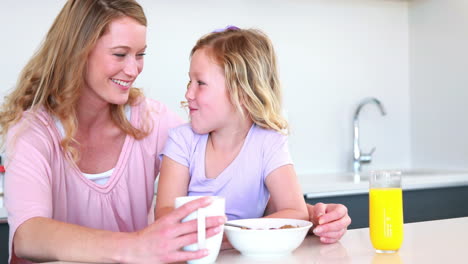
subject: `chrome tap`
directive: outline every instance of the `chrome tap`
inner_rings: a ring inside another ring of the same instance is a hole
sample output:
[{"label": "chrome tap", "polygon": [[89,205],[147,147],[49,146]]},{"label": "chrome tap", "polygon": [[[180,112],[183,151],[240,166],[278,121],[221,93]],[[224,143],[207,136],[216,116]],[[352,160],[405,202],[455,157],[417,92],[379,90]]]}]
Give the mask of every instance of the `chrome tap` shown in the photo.
[{"label": "chrome tap", "polygon": [[375,147],[368,153],[362,153],[359,144],[359,114],[362,108],[367,104],[373,103],[379,108],[382,115],[386,115],[386,112],[383,106],[379,100],[373,97],[369,97],[371,98],[366,98],[361,101],[356,110],[354,116],[353,120],[354,128],[353,132],[354,132],[353,158],[353,165],[355,181],[359,181],[359,177],[361,170],[361,166],[364,164],[369,164],[372,160],[372,155],[376,148]]}]

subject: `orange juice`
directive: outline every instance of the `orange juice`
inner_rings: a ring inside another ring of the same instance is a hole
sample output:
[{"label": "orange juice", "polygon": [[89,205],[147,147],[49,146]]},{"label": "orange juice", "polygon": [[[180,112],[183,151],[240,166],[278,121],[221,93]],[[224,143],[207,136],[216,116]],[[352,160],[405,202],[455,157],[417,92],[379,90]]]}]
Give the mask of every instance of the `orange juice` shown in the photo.
[{"label": "orange juice", "polygon": [[369,225],[371,241],[375,249],[385,252],[385,251],[389,252],[398,250],[402,244],[403,238],[403,213],[402,192],[402,188],[371,188],[369,192]]}]

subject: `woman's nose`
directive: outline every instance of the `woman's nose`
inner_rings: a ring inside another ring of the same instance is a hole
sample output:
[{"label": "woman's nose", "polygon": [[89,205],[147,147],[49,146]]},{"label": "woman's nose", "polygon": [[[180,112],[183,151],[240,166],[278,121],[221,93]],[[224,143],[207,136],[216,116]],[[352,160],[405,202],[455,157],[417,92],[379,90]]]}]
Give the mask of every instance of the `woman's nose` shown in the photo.
[{"label": "woman's nose", "polygon": [[124,69],[124,73],[129,76],[135,78],[140,73],[139,64],[135,59],[129,58],[126,63]]}]

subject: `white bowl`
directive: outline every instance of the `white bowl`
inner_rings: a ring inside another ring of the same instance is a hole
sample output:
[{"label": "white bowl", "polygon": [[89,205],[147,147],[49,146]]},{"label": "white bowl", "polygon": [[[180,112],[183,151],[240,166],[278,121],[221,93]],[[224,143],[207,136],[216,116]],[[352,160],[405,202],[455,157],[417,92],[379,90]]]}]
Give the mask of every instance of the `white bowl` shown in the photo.
[{"label": "white bowl", "polygon": [[[281,256],[289,254],[294,250],[300,246],[312,225],[312,223],[308,221],[293,219],[267,218],[255,218],[251,219],[244,219],[227,221],[230,223],[249,227],[253,229],[242,229],[237,227],[225,226],[224,229],[226,235],[232,246],[243,254],[247,256],[262,257]],[[285,225],[299,226],[298,227],[283,229],[276,229]]]}]

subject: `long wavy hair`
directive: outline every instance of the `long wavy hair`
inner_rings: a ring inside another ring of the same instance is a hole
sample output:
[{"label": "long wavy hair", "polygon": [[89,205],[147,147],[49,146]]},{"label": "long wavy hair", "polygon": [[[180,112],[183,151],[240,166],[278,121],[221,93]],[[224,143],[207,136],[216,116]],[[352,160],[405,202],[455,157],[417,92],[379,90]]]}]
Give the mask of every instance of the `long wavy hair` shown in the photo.
[{"label": "long wavy hair", "polygon": [[271,41],[266,34],[259,30],[255,29],[240,29],[236,27],[229,27],[224,30],[212,32],[199,39],[193,48],[190,55],[191,57],[199,49],[205,48],[219,66],[220,65],[224,70],[226,85],[230,95],[231,102],[239,112],[245,117],[246,115],[252,119],[254,123],[264,128],[275,130],[282,133],[286,133],[288,124],[282,114],[282,99],[281,86],[279,80],[275,52]]},{"label": "long wavy hair", "polygon": [[[147,20],[142,8],[135,0],[68,0],[55,20],[38,50],[29,61],[20,74],[17,84],[13,92],[7,96],[0,110],[0,135],[4,138],[10,128],[21,119],[23,112],[30,110],[35,111],[39,108],[43,108],[62,122],[65,132],[65,136],[61,142],[61,146],[65,152],[70,152],[75,162],[79,157],[78,150],[71,146],[73,142],[78,144],[74,138],[78,126],[76,108],[82,89],[85,85],[85,77],[88,57],[98,40],[106,31],[113,20],[126,16],[133,18],[142,25],[147,26]],[[115,124],[126,133],[138,139],[145,137],[149,132],[132,126],[125,116],[124,105],[110,104],[111,117]],[[137,104],[142,93],[138,88],[131,88],[128,101],[130,105]]]}]

